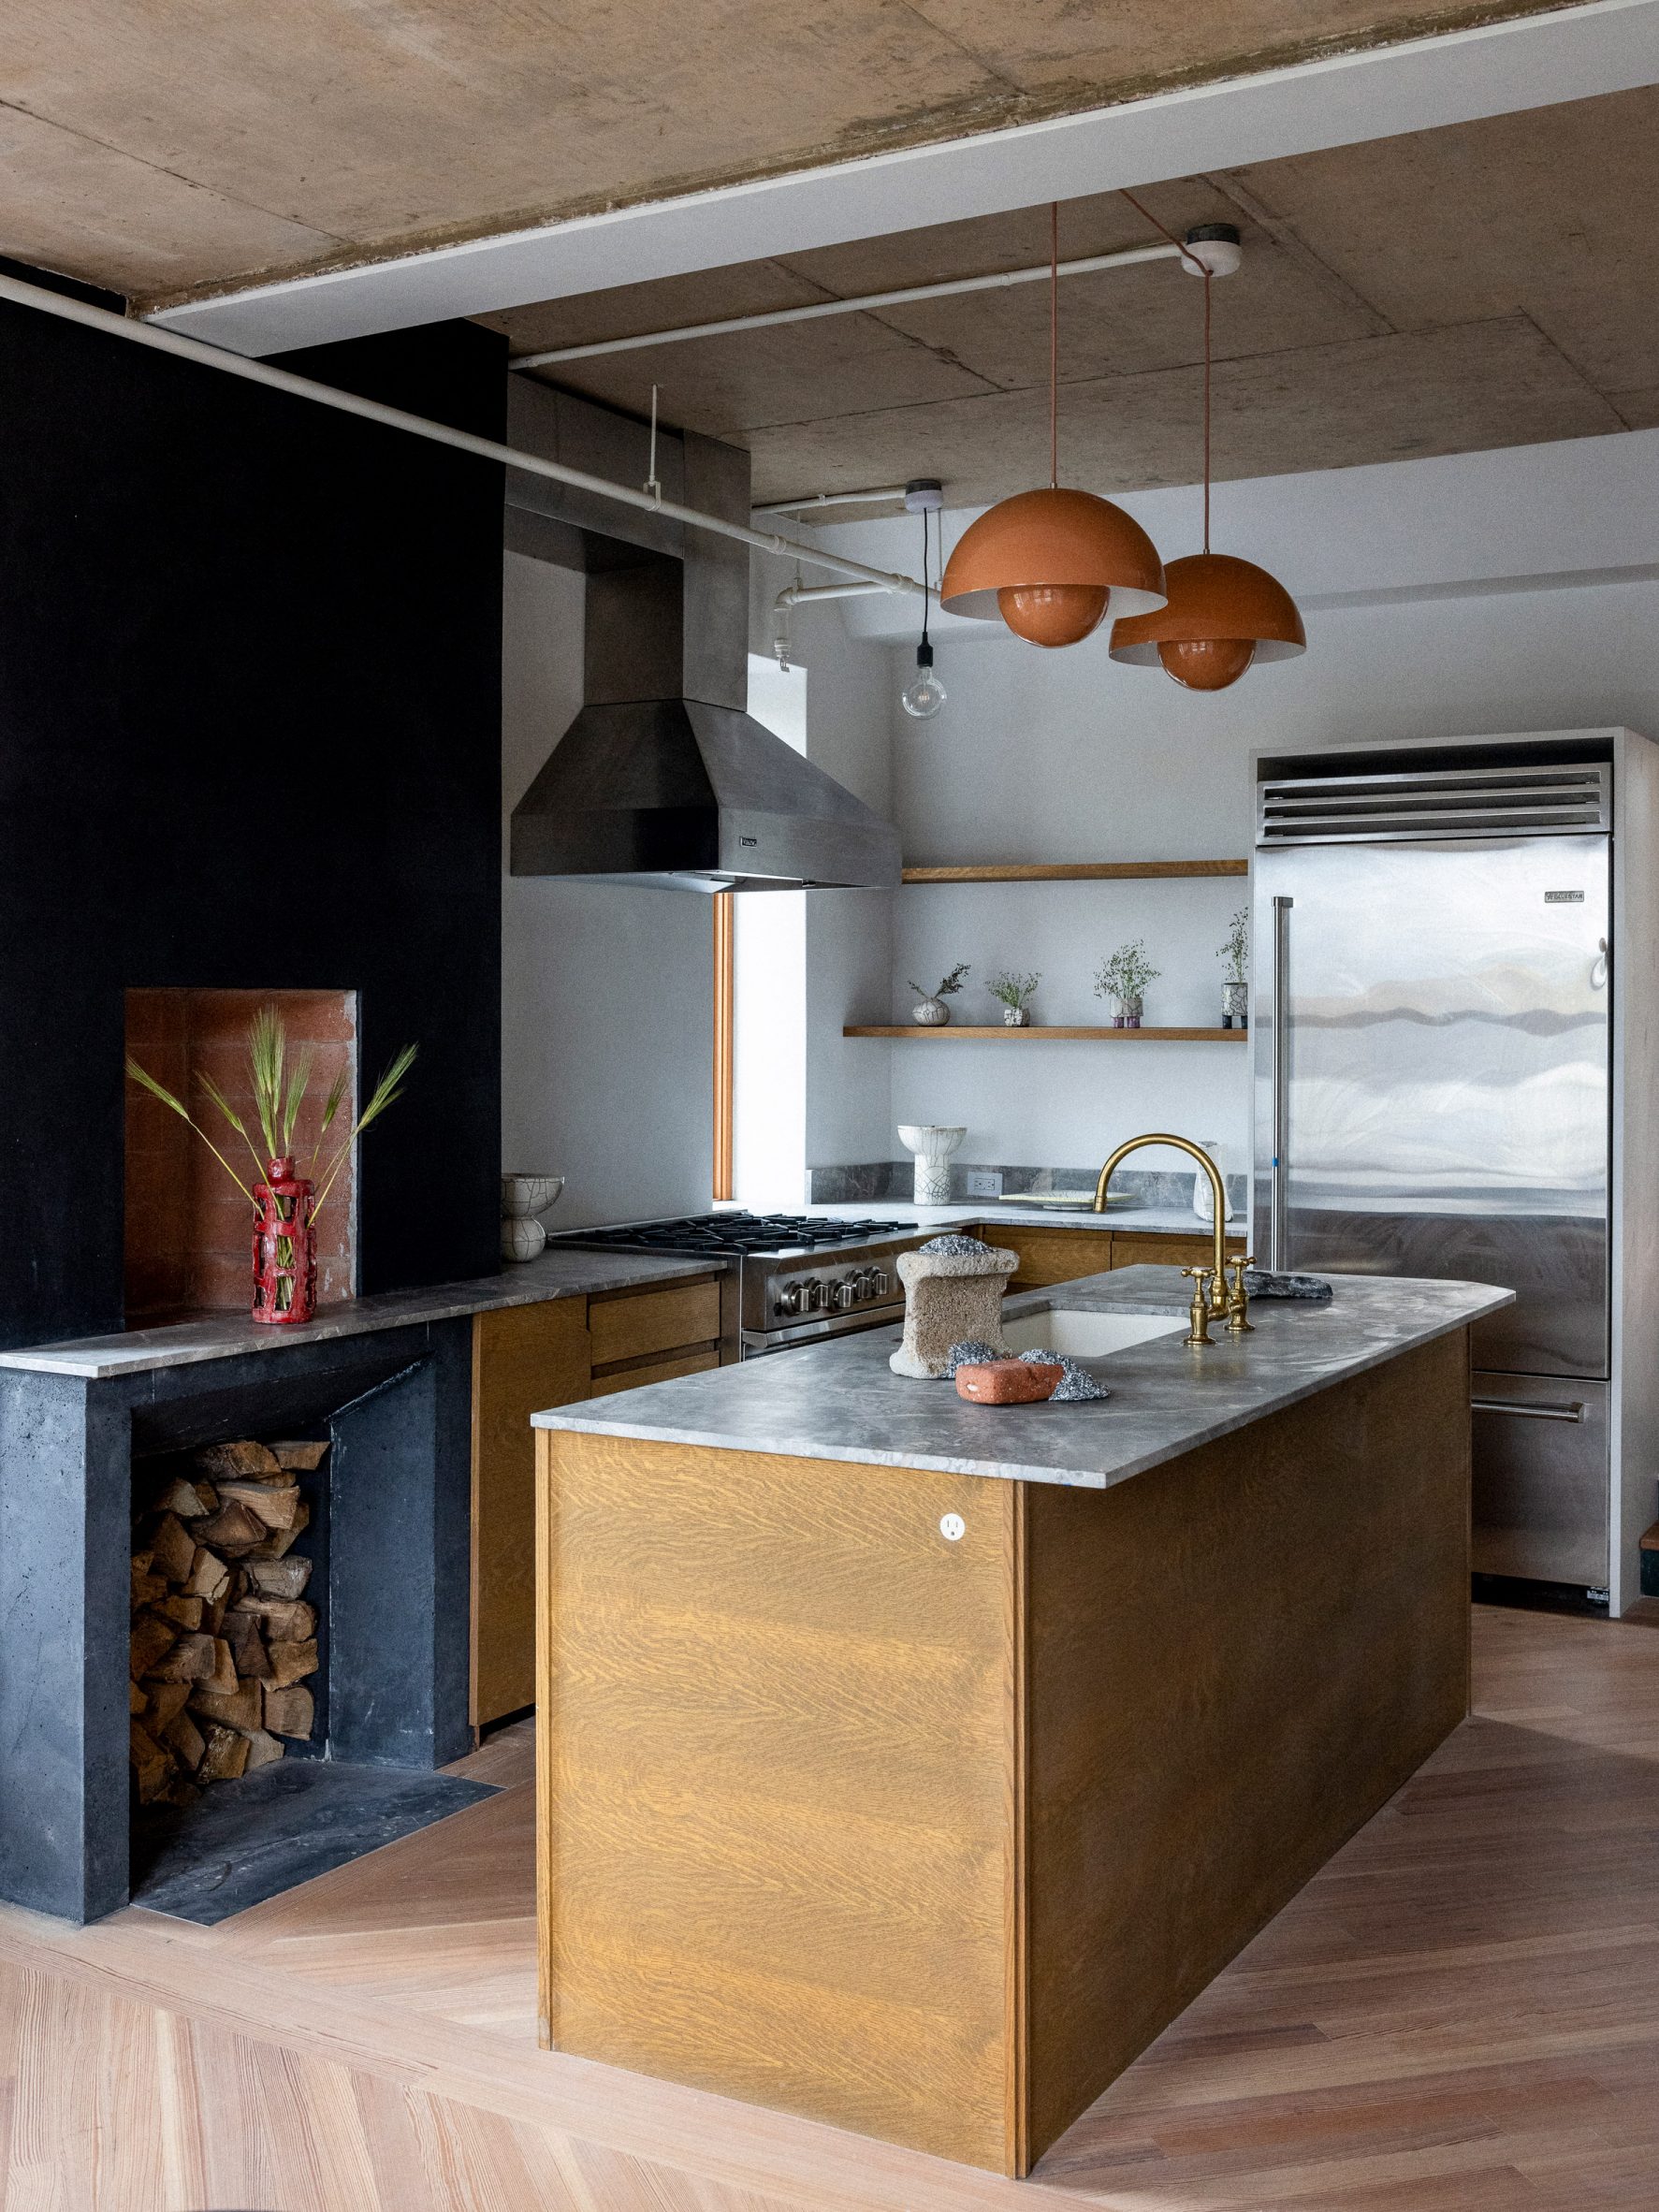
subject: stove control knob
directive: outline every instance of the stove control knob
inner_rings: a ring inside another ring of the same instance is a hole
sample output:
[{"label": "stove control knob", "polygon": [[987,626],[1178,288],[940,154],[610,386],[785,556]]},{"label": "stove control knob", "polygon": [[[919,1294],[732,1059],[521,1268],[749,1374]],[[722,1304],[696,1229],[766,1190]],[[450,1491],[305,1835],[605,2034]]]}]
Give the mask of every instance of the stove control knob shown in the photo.
[{"label": "stove control knob", "polygon": [[835,1310],[841,1312],[850,1311],[859,1300],[859,1289],[857,1276],[848,1275],[834,1285],[831,1293]]},{"label": "stove control knob", "polygon": [[808,1276],[792,1283],[781,1294],[778,1302],[778,1311],[787,1315],[800,1315],[814,1310],[814,1293],[818,1288],[817,1278]]},{"label": "stove control knob", "polygon": [[892,1279],[885,1269],[874,1267],[866,1271],[867,1295],[874,1299],[888,1296],[892,1287]]}]

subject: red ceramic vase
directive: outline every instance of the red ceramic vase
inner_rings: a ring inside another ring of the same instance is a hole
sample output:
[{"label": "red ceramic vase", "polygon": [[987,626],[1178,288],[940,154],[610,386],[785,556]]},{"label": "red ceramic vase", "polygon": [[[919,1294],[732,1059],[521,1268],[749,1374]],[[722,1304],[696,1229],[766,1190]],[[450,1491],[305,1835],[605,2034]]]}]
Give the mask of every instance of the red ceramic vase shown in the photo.
[{"label": "red ceramic vase", "polygon": [[253,1233],[254,1296],[251,1316],[255,1322],[270,1324],[308,1323],[314,1315],[316,1244],[313,1215],[315,1189],[312,1180],[296,1175],[293,1158],[283,1157],[270,1160],[268,1181],[255,1184],[254,1195],[261,1212]]}]

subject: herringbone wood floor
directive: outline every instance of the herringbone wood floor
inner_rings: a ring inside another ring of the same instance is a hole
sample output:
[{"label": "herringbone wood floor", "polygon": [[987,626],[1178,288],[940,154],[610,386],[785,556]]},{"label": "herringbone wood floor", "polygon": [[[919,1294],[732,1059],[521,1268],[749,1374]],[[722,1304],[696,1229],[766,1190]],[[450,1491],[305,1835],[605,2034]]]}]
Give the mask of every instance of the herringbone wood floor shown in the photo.
[{"label": "herringbone wood floor", "polygon": [[956,2212],[1044,2203],[1155,2212],[1294,2207],[1310,2212],[1558,2212],[1594,2206],[1659,2207],[1659,1637],[1648,1627],[1485,1610],[1476,1617],[1477,1714],[1059,2144],[1029,2183],[1017,2184],[534,2048],[529,1733],[498,1739],[464,1768],[510,1785],[502,1797],[211,1931],[132,1910],[82,1932],[0,1911],[0,2212]]}]

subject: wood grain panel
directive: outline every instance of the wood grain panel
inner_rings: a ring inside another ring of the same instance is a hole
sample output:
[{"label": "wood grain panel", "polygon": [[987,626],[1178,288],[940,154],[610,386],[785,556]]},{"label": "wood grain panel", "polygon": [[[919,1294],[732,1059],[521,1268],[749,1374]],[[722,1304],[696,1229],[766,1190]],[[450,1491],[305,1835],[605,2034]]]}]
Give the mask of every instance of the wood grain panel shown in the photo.
[{"label": "wood grain panel", "polygon": [[[1015,1754],[1018,1488],[968,1478],[546,1433],[539,1439],[545,1585],[541,1775],[545,2021],[556,2047],[801,2113],[999,2170],[1013,2160],[1019,2007],[1009,1966],[1019,1907],[1020,1781]],[[947,1541],[939,1521],[953,1510],[968,1523],[962,1541]]]},{"label": "wood grain panel", "polygon": [[931,1027],[914,1023],[895,1025],[845,1025],[842,1036],[940,1041],[1021,1041],[1028,1043],[1062,1041],[1123,1042],[1193,1041],[1242,1042],[1247,1040],[1247,1030],[1196,1026],[1143,1026],[1135,1028],[1105,1026],[985,1026],[956,1024]]},{"label": "wood grain panel", "polygon": [[478,1314],[474,1318],[473,1346],[472,1723],[478,1727],[531,1703],[534,1695],[534,1457],[531,1415],[548,1406],[580,1401],[588,1396],[589,1356],[585,1299],[578,1297]]},{"label": "wood grain panel", "polygon": [[993,1244],[1016,1251],[1021,1264],[1010,1283],[1011,1290],[1026,1290],[1105,1272],[1112,1268],[1115,1232],[1100,1230],[1017,1226],[1008,1227],[995,1221],[977,1226],[975,1232]]},{"label": "wood grain panel", "polygon": [[[1214,1235],[1196,1227],[1192,1234],[1125,1230],[1113,1230],[1111,1267],[1119,1268],[1141,1264],[1189,1266],[1213,1264]],[[1229,1256],[1243,1253],[1246,1248],[1243,1237],[1228,1235],[1224,1247]]]},{"label": "wood grain panel", "polygon": [[1031,2147],[1040,2155],[1463,1719],[1468,1696],[1468,1381],[1466,1332],[1440,1340],[1103,1494],[1033,1485],[1027,1531]]},{"label": "wood grain panel", "polygon": [[593,1367],[719,1340],[720,1329],[719,1279],[713,1276],[651,1290],[631,1290],[589,1301],[589,1322]]},{"label": "wood grain panel", "polygon": [[720,1364],[719,1346],[709,1346],[660,1360],[650,1359],[623,1366],[619,1371],[595,1372],[588,1395],[595,1398],[710,1369]]}]

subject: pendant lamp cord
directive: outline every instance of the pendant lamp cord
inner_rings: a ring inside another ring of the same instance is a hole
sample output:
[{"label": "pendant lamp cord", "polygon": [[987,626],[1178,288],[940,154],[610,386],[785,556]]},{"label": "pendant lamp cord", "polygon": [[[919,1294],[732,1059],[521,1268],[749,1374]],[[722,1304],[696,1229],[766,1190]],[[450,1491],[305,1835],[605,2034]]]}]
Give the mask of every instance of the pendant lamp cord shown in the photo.
[{"label": "pendant lamp cord", "polygon": [[929,643],[929,617],[931,603],[931,589],[929,567],[929,515],[924,507],[922,517],[924,524],[924,555],[923,565],[924,614],[921,643],[924,648]]},{"label": "pendant lamp cord", "polygon": [[1211,549],[1212,401],[1212,272],[1207,263],[1153,214],[1131,192],[1119,187],[1123,197],[1172,245],[1202,278],[1204,316],[1203,403],[1203,552],[1208,555]]},{"label": "pendant lamp cord", "polygon": [[1050,371],[1051,399],[1051,488],[1057,488],[1057,338],[1058,306],[1057,264],[1058,203],[1051,203],[1051,349]]}]

